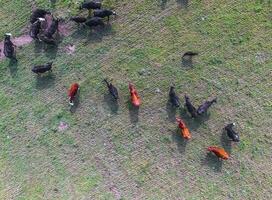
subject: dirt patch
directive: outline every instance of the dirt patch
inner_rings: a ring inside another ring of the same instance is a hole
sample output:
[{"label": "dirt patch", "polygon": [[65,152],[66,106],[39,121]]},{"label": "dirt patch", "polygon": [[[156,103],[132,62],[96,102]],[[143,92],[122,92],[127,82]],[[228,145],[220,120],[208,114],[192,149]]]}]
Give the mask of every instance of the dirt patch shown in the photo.
[{"label": "dirt patch", "polygon": [[[28,35],[22,35],[22,36],[14,38],[12,38],[12,42],[17,46],[17,48],[27,44],[31,43],[31,42],[33,39]],[[0,60],[4,58],[5,57],[3,52],[4,50],[4,41],[0,42]]]},{"label": "dirt patch", "polygon": [[65,48],[65,52],[70,55],[73,55],[75,51],[75,45],[71,44],[67,45]]}]

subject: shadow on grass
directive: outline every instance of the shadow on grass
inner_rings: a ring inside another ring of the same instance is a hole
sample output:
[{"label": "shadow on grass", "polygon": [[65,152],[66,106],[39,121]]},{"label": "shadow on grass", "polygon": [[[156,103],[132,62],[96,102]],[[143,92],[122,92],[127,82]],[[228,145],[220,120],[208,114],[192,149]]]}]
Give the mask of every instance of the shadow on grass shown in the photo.
[{"label": "shadow on grass", "polygon": [[74,105],[72,106],[70,106],[70,111],[71,113],[75,113],[80,104],[80,90],[78,90],[77,94],[74,100]]},{"label": "shadow on grass", "polygon": [[217,156],[210,152],[208,152],[205,158],[202,163],[203,165],[207,165],[216,172],[220,172],[222,171],[222,167],[223,161],[217,157]]},{"label": "shadow on grass", "polygon": [[112,30],[112,25],[109,23],[103,26],[95,27],[96,28],[91,28],[89,33],[87,36],[86,41],[86,43],[93,42],[100,42],[102,41],[104,36],[106,36],[114,34],[114,32]]},{"label": "shadow on grass", "polygon": [[192,68],[193,66],[193,61],[191,56],[190,58],[185,59],[187,58],[182,58],[182,66],[186,68]]},{"label": "shadow on grass", "polygon": [[177,131],[173,131],[172,136],[173,141],[177,144],[178,151],[181,153],[185,153],[186,147],[188,141],[182,137],[181,132],[182,131],[178,128],[175,130]]},{"label": "shadow on grass", "polygon": [[10,60],[8,66],[8,67],[10,71],[11,76],[14,78],[16,76],[18,69],[18,61],[16,62],[15,60],[11,59]]},{"label": "shadow on grass", "polygon": [[176,121],[176,117],[177,109],[179,109],[173,106],[172,105],[169,99],[166,105],[166,109],[169,121],[171,122],[175,122]]},{"label": "shadow on grass", "polygon": [[181,117],[185,122],[189,128],[189,130],[193,130],[192,131],[196,130],[206,121],[210,118],[210,114],[205,114],[201,116],[199,116],[196,118],[192,118],[190,114],[189,114],[185,108],[181,109],[180,110],[180,115]]},{"label": "shadow on grass", "polygon": [[71,35],[72,38],[81,40],[82,39],[86,39],[87,35],[88,37],[89,28],[85,26],[81,25],[78,25],[78,27]]},{"label": "shadow on grass", "polygon": [[139,107],[137,107],[133,105],[132,104],[129,100],[128,102],[128,104],[130,119],[131,123],[135,124],[138,123],[139,119]]},{"label": "shadow on grass", "polygon": [[45,44],[45,48],[44,49],[46,57],[47,57],[52,60],[56,58],[58,50],[58,44],[54,45],[51,45]]},{"label": "shadow on grass", "polygon": [[118,100],[114,99],[111,94],[108,93],[104,95],[104,101],[108,106],[113,114],[117,114],[119,107]]},{"label": "shadow on grass", "polygon": [[183,8],[188,8],[189,0],[176,0],[177,3]]},{"label": "shadow on grass", "polygon": [[162,10],[164,10],[166,7],[167,1],[169,0],[158,0],[159,3]]},{"label": "shadow on grass", "polygon": [[225,149],[228,154],[231,154],[232,146],[230,145],[232,145],[231,141],[228,137],[225,130],[223,130],[221,136],[220,140],[223,148]]},{"label": "shadow on grass", "polygon": [[55,83],[55,75],[50,72],[47,73],[49,74],[37,75],[36,82],[36,88],[40,90],[43,89],[49,88],[53,86]]}]

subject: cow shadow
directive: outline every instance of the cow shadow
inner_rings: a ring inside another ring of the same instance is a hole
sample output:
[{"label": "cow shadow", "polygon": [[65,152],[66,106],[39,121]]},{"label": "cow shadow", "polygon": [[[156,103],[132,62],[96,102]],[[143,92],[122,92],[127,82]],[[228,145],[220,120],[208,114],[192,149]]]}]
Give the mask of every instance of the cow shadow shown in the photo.
[{"label": "cow shadow", "polygon": [[169,0],[158,0],[159,3],[162,10],[164,10],[166,7],[167,1]]},{"label": "cow shadow", "polygon": [[118,100],[114,99],[111,94],[108,93],[104,95],[104,102],[106,103],[113,114],[117,114],[119,109],[119,107]]},{"label": "cow shadow", "polygon": [[131,123],[134,124],[138,123],[139,119],[139,107],[137,107],[133,105],[132,104],[129,100],[128,102],[128,104],[130,119]]},{"label": "cow shadow", "polygon": [[186,149],[186,144],[187,146],[188,141],[182,137],[181,132],[181,131],[178,127],[175,132],[174,130],[172,134],[172,139],[177,145],[178,151],[181,153],[185,153]]},{"label": "cow shadow", "polygon": [[72,107],[70,104],[70,111],[71,113],[75,113],[80,104],[80,90],[78,90],[77,94],[74,100],[74,104]]},{"label": "cow shadow", "polygon": [[184,8],[188,8],[189,0],[176,0],[176,1],[180,6],[180,7]]},{"label": "cow shadow", "polygon": [[225,130],[223,128],[222,133],[220,139],[222,146],[226,151],[228,154],[231,154],[232,148],[232,143],[230,139],[228,137]]},{"label": "cow shadow", "polygon": [[58,50],[58,44],[52,45],[45,44],[44,48],[45,56],[52,60],[56,58]]},{"label": "cow shadow", "polygon": [[109,23],[103,26],[99,27],[91,28],[89,34],[87,36],[86,43],[93,42],[101,42],[103,39],[103,37],[114,34],[112,27],[113,26]]},{"label": "cow shadow", "polygon": [[166,104],[166,109],[169,121],[171,122],[175,122],[176,120],[176,116],[177,108],[173,106],[170,100],[168,100],[168,102]]},{"label": "cow shadow", "polygon": [[55,75],[50,72],[48,73],[50,74],[42,75],[37,75],[36,82],[36,88],[40,90],[42,89],[46,89],[52,87],[55,83]]},{"label": "cow shadow", "polygon": [[191,131],[192,130],[196,130],[206,121],[210,118],[210,114],[206,114],[201,116],[197,116],[196,118],[192,118],[190,114],[187,110],[186,108],[182,108],[184,109],[180,109],[180,115],[185,122]]},{"label": "cow shadow", "polygon": [[206,155],[205,159],[202,162],[203,165],[207,165],[216,172],[221,172],[222,170],[223,161],[217,157],[217,156],[210,152],[209,151]]},{"label": "cow shadow", "polygon": [[12,59],[10,59],[9,62],[8,67],[10,71],[11,77],[15,78],[14,77],[16,76],[18,69],[18,62],[17,62]]},{"label": "cow shadow", "polygon": [[182,66],[186,68],[192,68],[193,66],[193,62],[192,57],[186,58],[183,57],[182,60]]},{"label": "cow shadow", "polygon": [[44,44],[41,42],[37,40],[34,40],[34,53],[37,54],[41,54],[43,51]]},{"label": "cow shadow", "polygon": [[84,39],[88,36],[89,28],[83,25],[78,25],[78,26],[77,30],[72,33],[71,36],[72,38],[82,40],[80,39]]}]

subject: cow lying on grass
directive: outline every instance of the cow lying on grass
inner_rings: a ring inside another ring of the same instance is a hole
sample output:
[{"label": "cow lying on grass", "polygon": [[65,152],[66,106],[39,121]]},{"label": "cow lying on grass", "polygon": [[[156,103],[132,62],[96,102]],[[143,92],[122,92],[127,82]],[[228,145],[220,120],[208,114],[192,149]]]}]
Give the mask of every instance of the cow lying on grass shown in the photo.
[{"label": "cow lying on grass", "polygon": [[32,72],[33,72],[39,75],[48,71],[52,72],[52,66],[53,62],[49,62],[49,63],[43,65],[39,65],[35,66],[32,68]]}]

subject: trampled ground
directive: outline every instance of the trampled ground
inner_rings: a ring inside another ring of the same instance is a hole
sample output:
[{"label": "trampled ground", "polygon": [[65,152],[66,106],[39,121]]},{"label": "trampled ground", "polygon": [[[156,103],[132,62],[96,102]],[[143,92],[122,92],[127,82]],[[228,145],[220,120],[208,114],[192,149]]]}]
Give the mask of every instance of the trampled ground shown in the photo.
[{"label": "trampled ground", "polygon": [[[272,71],[272,22],[272,6],[269,2],[225,0],[211,1],[155,0],[105,0],[103,4],[119,13],[105,28],[91,32],[70,22],[61,26],[62,33],[69,35],[62,38],[57,48],[43,46],[35,42],[19,47],[17,51],[18,65],[12,64],[6,59],[0,60],[0,199],[155,199],[272,199],[272,137],[271,133],[272,89],[271,79]],[[15,38],[27,33],[28,21],[32,8],[37,7],[51,9],[55,15],[66,19],[78,13],[76,1],[61,0],[51,3],[47,0],[39,0],[35,1],[19,0],[14,1],[0,0],[0,37],[6,32],[12,32]],[[182,108],[174,112],[167,104],[169,87],[173,83],[181,99],[187,93],[197,106],[206,99],[218,96],[218,102],[210,111],[208,116],[200,120],[191,120]],[[241,142],[230,146],[222,134],[222,128],[229,122],[237,122],[237,128],[241,135]],[[81,86],[79,105],[71,111],[68,105],[67,90],[72,82],[79,82]],[[138,113],[129,105],[128,81],[135,83],[143,102]],[[221,162],[206,153],[206,148],[210,145],[222,146],[231,153],[231,160]],[[174,116],[180,116],[185,119],[192,132],[192,139],[187,142],[183,141],[177,131],[177,125],[173,120]],[[31,72],[31,66],[49,61],[54,61],[53,73],[39,78]],[[107,77],[118,87],[121,98],[118,105],[112,103],[102,80]],[[181,54],[189,50],[197,51],[201,54],[193,60],[193,67],[184,67],[181,62]]]}]

